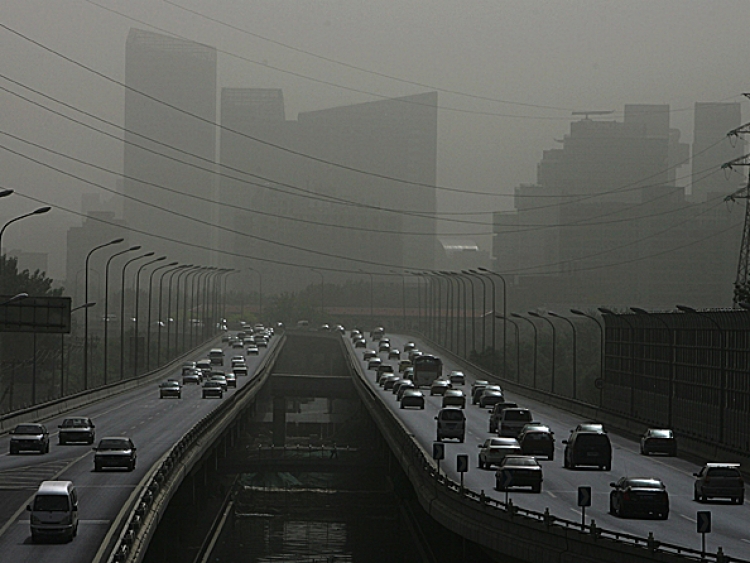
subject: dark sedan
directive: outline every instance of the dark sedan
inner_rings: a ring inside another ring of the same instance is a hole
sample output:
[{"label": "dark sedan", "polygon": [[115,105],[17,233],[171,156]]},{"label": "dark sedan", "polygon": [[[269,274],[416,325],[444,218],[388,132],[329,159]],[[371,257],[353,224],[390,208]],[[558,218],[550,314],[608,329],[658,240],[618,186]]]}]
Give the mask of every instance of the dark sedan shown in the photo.
[{"label": "dark sedan", "polygon": [[517,438],[524,455],[535,455],[544,456],[549,460],[554,460],[554,434],[549,427],[541,425],[526,425]]},{"label": "dark sedan", "polygon": [[633,516],[651,516],[666,520],[669,514],[669,500],[666,488],[661,480],[654,478],[639,478],[623,477],[610,485],[613,489],[610,494],[610,513],[620,517]]},{"label": "dark sedan", "polygon": [[59,444],[63,445],[68,443],[83,442],[81,443],[93,444],[95,440],[95,426],[91,419],[87,417],[72,417],[64,419],[59,426],[58,439]]},{"label": "dark sedan", "polygon": [[163,382],[159,385],[160,399],[164,398],[173,397],[180,399],[181,397],[181,386],[179,382],[174,380],[170,380]]},{"label": "dark sedan", "polygon": [[535,458],[531,456],[520,455],[508,455],[502,461],[496,473],[496,489],[500,491],[505,491],[517,487],[530,487],[533,493],[537,493],[541,492],[543,477],[541,466]]},{"label": "dark sedan", "polygon": [[649,429],[641,436],[640,443],[640,453],[643,455],[650,455],[656,453],[661,453],[670,456],[676,456],[677,450],[676,440],[672,430],[666,429]]},{"label": "dark sedan", "polygon": [[101,439],[98,445],[94,450],[94,471],[100,471],[106,468],[119,468],[131,471],[135,469],[136,463],[136,447],[130,438],[124,437],[108,437]]},{"label": "dark sedan", "polygon": [[206,398],[215,397],[220,399],[223,398],[224,389],[223,388],[220,381],[208,380],[203,384],[202,391],[202,398]]}]

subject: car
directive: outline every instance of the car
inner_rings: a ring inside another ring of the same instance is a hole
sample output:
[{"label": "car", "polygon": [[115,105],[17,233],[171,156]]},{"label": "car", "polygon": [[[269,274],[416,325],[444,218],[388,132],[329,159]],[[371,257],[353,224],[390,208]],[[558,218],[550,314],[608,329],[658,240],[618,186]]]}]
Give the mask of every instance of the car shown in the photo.
[{"label": "car", "polygon": [[388,353],[388,359],[395,359],[399,360],[401,354],[399,349],[395,348],[391,348]]},{"label": "car", "polygon": [[403,348],[404,352],[409,352],[414,349],[416,348],[416,344],[412,341],[410,341],[405,344],[404,344]]},{"label": "car", "polygon": [[590,422],[583,422],[578,424],[575,429],[571,430],[571,433],[582,431],[585,432],[593,432],[606,433],[606,430],[603,424],[598,422],[588,421]]},{"label": "car", "polygon": [[498,437],[494,438],[489,438],[477,446],[480,450],[478,457],[478,465],[480,469],[486,468],[490,468],[493,464],[498,465],[502,462],[506,455],[521,455],[521,449],[518,441],[513,438],[505,438]]},{"label": "car", "polygon": [[430,387],[430,396],[438,395],[442,396],[447,390],[452,388],[452,387],[449,381],[444,379],[437,379],[433,381]]},{"label": "car", "polygon": [[524,455],[544,456],[550,461],[554,460],[554,432],[547,426],[534,424],[530,425],[526,424],[521,431],[517,438]]},{"label": "car", "polygon": [[446,389],[444,393],[443,392],[442,405],[443,407],[450,406],[457,406],[460,408],[465,408],[466,404],[466,398],[462,390],[456,389]]},{"label": "car", "polygon": [[454,385],[464,385],[466,380],[465,375],[462,371],[458,370],[454,370],[449,373],[448,378],[450,382]]},{"label": "car", "polygon": [[72,443],[81,442],[89,444],[93,444],[95,440],[95,426],[92,420],[88,417],[75,417],[65,418],[58,427],[58,443],[61,445]]},{"label": "car", "polygon": [[373,349],[366,349],[363,353],[363,361],[367,361],[373,358],[377,357],[377,353],[378,352]]},{"label": "car", "polygon": [[425,400],[423,395],[421,391],[413,388],[409,388],[404,390],[403,394],[400,401],[400,408],[403,409],[408,406],[417,407],[421,409],[425,409]]},{"label": "car", "polygon": [[354,341],[354,347],[357,348],[365,348],[367,343],[365,339],[363,338],[358,338],[358,339]]},{"label": "car", "polygon": [[390,343],[385,341],[380,341],[378,347],[378,351],[381,352],[390,352]]},{"label": "car", "polygon": [[202,371],[203,375],[203,379],[210,377],[210,373],[212,369],[210,360],[200,360],[196,363],[196,367]]},{"label": "car", "polygon": [[259,353],[259,349],[257,345],[253,344],[247,346],[246,351],[246,355],[258,355]]},{"label": "car", "polygon": [[414,374],[414,369],[412,366],[408,366],[410,367],[405,368],[402,373],[402,377],[405,379],[413,380]]},{"label": "car", "polygon": [[490,383],[486,380],[477,380],[471,385],[471,390],[472,404],[474,405],[478,404],[481,393],[484,389]]},{"label": "car", "polygon": [[391,387],[391,390],[394,395],[397,395],[399,390],[401,386],[405,384],[409,384],[413,385],[414,384],[410,381],[402,378],[398,378]]},{"label": "car", "polygon": [[19,454],[22,451],[36,451],[41,454],[49,453],[49,434],[45,425],[36,423],[23,423],[16,426],[10,434],[10,441],[9,450],[11,455]]},{"label": "car", "polygon": [[562,442],[565,446],[564,453],[563,466],[569,469],[573,469],[579,466],[595,466],[606,471],[611,470],[612,458],[612,450],[611,443],[607,434],[603,432],[595,432],[580,430],[572,433],[570,437]]},{"label": "car", "polygon": [[455,407],[445,407],[440,410],[435,418],[437,425],[436,439],[440,443],[443,439],[450,438],[456,439],[463,444],[466,430],[466,418],[463,410]]},{"label": "car", "polygon": [[329,324],[323,324],[319,326],[318,330],[322,332],[330,332],[331,330],[331,328]]},{"label": "car", "polygon": [[525,425],[533,420],[532,414],[529,409],[521,408],[507,408],[503,410],[498,423],[498,433],[500,436],[516,438],[520,433],[522,429]]},{"label": "car", "polygon": [[127,437],[105,437],[100,440],[98,445],[94,449],[94,471],[98,472],[106,468],[123,468],[129,471],[133,471],[136,466],[136,447],[131,439]]},{"label": "car", "polygon": [[42,481],[30,504],[25,508],[29,513],[31,540],[35,543],[40,540],[56,537],[61,537],[68,541],[72,541],[78,533],[78,492],[71,481]]},{"label": "car", "polygon": [[249,372],[247,366],[243,365],[243,366],[234,367],[232,371],[236,377],[247,376]]},{"label": "car", "polygon": [[345,334],[346,330],[344,326],[339,324],[334,327],[334,329],[335,331],[341,334]]},{"label": "car", "polygon": [[412,349],[408,354],[408,359],[412,361],[413,363],[415,358],[420,356],[424,353],[416,349]]},{"label": "car", "polygon": [[225,374],[225,378],[227,382],[227,387],[237,388],[237,383],[236,374],[232,372],[229,372]]},{"label": "car", "polygon": [[244,364],[245,360],[244,356],[240,355],[231,356],[230,365],[234,366],[234,363],[237,362]]},{"label": "car", "polygon": [[350,330],[350,336],[353,340],[356,337],[360,337],[361,335],[362,334],[360,329],[355,329],[357,328]]},{"label": "car", "polygon": [[223,343],[227,343],[229,342],[231,337],[227,334],[223,334],[221,339]]},{"label": "car", "polygon": [[706,464],[699,472],[695,473],[694,493],[693,497],[695,501],[704,502],[711,498],[729,498],[732,502],[740,505],[744,503],[744,481],[740,469],[740,463],[720,463],[712,462]]},{"label": "car", "polygon": [[376,370],[382,363],[382,359],[378,358],[380,357],[374,357],[376,358],[372,358],[368,361],[367,368],[369,370]]},{"label": "car", "polygon": [[622,477],[616,482],[609,483],[613,490],[610,492],[609,513],[622,518],[628,516],[652,516],[660,519],[667,520],[669,513],[669,499],[665,484],[658,478]]},{"label": "car", "polygon": [[400,372],[404,372],[407,368],[412,367],[412,362],[407,359],[403,359],[399,361],[398,367],[398,371]]},{"label": "car", "polygon": [[677,452],[676,440],[673,431],[669,429],[662,429],[650,428],[640,437],[640,453],[643,455],[650,455],[656,453],[662,453],[671,456],[676,456]]},{"label": "car", "polygon": [[504,395],[502,389],[499,385],[487,385],[480,391],[478,399],[478,404],[480,408],[488,408],[499,402],[504,402]]},{"label": "car", "polygon": [[517,403],[508,401],[503,401],[505,402],[500,402],[493,405],[490,415],[489,422],[489,432],[493,433],[497,433],[498,424],[503,410],[507,408],[516,408],[518,407]]},{"label": "car", "polygon": [[240,349],[244,348],[244,344],[242,340],[238,339],[234,341],[233,341],[231,345],[231,348],[234,349]]},{"label": "car", "polygon": [[416,389],[416,386],[410,381],[406,380],[399,385],[396,394],[397,400],[400,401],[407,390],[412,389]]},{"label": "car", "polygon": [[256,336],[255,339],[255,343],[259,348],[263,347],[263,348],[267,347],[268,343],[268,340],[266,336]]},{"label": "car", "polygon": [[181,385],[178,381],[174,380],[168,380],[159,384],[159,398],[161,399],[171,397],[181,398]]},{"label": "car", "polygon": [[376,381],[379,381],[381,377],[385,374],[390,373],[394,373],[394,369],[392,365],[384,363],[381,363],[376,369]]},{"label": "car", "polygon": [[532,492],[540,494],[543,480],[543,475],[542,468],[538,461],[532,456],[522,455],[507,455],[499,465],[495,475],[496,481],[496,489],[499,491],[506,491],[511,488],[522,487],[530,487]]},{"label": "car", "polygon": [[242,340],[243,344],[246,345],[255,344],[255,337],[252,335],[247,335],[249,336],[245,336]]},{"label": "car", "polygon": [[220,381],[213,380],[209,380],[204,383],[202,389],[202,398],[217,397],[221,399],[223,396],[224,390],[222,386]]},{"label": "car", "polygon": [[392,390],[395,383],[403,379],[394,374],[390,374],[383,377],[380,382],[382,385],[384,390]]},{"label": "car", "polygon": [[183,363],[182,368],[182,375],[183,375],[190,372],[197,367],[196,362],[192,361],[187,361]]},{"label": "car", "polygon": [[213,371],[211,375],[210,380],[216,381],[220,383],[224,392],[227,392],[228,388],[228,383],[226,379],[226,376],[224,372]]},{"label": "car", "polygon": [[202,371],[196,368],[187,373],[183,373],[182,377],[182,381],[183,385],[188,384],[200,384],[202,377]]}]

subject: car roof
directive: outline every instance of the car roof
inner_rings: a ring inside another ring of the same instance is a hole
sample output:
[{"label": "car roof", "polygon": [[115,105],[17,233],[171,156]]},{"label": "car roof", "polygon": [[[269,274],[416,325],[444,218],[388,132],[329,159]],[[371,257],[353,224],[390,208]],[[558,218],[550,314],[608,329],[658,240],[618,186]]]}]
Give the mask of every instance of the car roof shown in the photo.
[{"label": "car roof", "polygon": [[37,493],[48,494],[67,494],[69,489],[73,487],[73,483],[70,481],[42,481],[38,488]]},{"label": "car roof", "polygon": [[713,462],[709,462],[704,465],[708,468],[737,468],[737,469],[742,465],[739,463],[731,463]]},{"label": "car roof", "polygon": [[494,445],[503,446],[510,445],[519,446],[518,442],[515,438],[505,437],[495,437],[493,438],[488,438],[490,445]]}]

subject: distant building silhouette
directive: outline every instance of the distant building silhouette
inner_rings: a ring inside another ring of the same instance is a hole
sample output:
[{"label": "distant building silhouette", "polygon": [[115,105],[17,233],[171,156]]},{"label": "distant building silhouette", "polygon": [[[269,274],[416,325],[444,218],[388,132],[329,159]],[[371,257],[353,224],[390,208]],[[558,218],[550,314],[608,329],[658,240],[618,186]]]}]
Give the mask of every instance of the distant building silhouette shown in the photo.
[{"label": "distant building silhouette", "polygon": [[[546,151],[538,167],[538,185],[517,187],[515,213],[496,213],[493,250],[494,270],[513,274],[515,301],[521,306],[535,306],[543,302],[560,307],[613,305],[668,308],[680,303],[705,307],[730,305],[741,231],[742,213],[729,214],[716,197],[708,204],[687,199],[684,188],[675,185],[676,169],[687,161],[689,146],[679,142],[679,132],[669,127],[669,106],[627,105],[623,122],[582,120],[571,124],[570,134],[564,137],[562,148]],[[704,159],[703,168],[717,170],[726,154],[714,153],[712,163]],[[726,127],[726,131],[741,124],[737,121]]]},{"label": "distant building silhouette", "polygon": [[128,226],[133,229],[131,240],[179,262],[208,265],[211,258],[210,249],[216,245],[216,231],[207,224],[217,221],[215,209],[216,185],[215,171],[216,141],[217,56],[214,48],[197,43],[132,28],[128,36],[126,46],[125,139],[123,192],[126,197],[123,214]]},{"label": "distant building silhouette", "polygon": [[240,233],[222,234],[223,245],[237,255],[251,255],[265,260],[255,261],[236,256],[223,257],[222,265],[246,270],[248,266],[263,271],[265,285],[276,291],[298,289],[315,279],[309,268],[331,268],[343,271],[324,274],[326,284],[349,279],[367,280],[358,270],[383,273],[402,268],[424,269],[433,267],[436,247],[434,214],[436,210],[437,95],[432,93],[301,113],[296,121],[286,120],[281,90],[226,88],[222,90],[221,123],[221,223]]}]

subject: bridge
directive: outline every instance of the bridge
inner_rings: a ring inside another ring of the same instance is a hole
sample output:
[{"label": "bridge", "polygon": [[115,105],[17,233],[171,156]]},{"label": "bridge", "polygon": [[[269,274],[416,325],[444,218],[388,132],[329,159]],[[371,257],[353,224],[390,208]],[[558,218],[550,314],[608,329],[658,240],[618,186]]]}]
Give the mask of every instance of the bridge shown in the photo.
[{"label": "bridge", "polygon": [[[683,561],[688,560],[741,561],[750,545],[747,508],[722,505],[694,505],[689,497],[693,461],[682,459],[647,459],[637,455],[630,433],[640,422],[623,423],[622,413],[608,413],[594,405],[581,404],[503,380],[509,394],[557,429],[558,440],[579,418],[599,418],[624,431],[613,436],[616,447],[614,474],[620,464],[629,471],[666,473],[674,510],[668,523],[621,521],[607,514],[604,498],[611,475],[591,472],[571,472],[545,464],[545,495],[513,494],[508,501],[493,491],[493,474],[475,469],[476,442],[486,435],[486,413],[467,406],[470,426],[466,447],[446,445],[448,455],[440,468],[430,454],[434,428],[431,414],[439,407],[438,398],[428,398],[426,411],[402,411],[393,407],[396,401],[373,383],[352,343],[336,334],[292,333],[277,339],[252,365],[252,373],[221,403],[197,399],[198,388],[186,390],[188,396],[180,401],[156,400],[154,381],[164,378],[164,373],[153,374],[150,381],[129,384],[133,389],[107,389],[95,397],[79,398],[82,404],[49,405],[23,417],[49,421],[52,428],[66,411],[83,408],[111,433],[138,434],[139,464],[134,474],[92,474],[90,452],[85,448],[53,448],[53,456],[5,456],[0,467],[0,481],[5,499],[0,541],[4,561],[141,561],[160,519],[178,487],[191,486],[197,499],[201,493],[200,484],[221,466],[242,428],[242,413],[253,408],[255,398],[264,388],[274,394],[352,396],[355,389],[408,477],[426,511],[438,521],[486,549],[528,561]],[[31,545],[28,540],[28,520],[24,520],[23,507],[37,482],[48,478],[73,479],[81,489],[81,534],[70,545]],[[493,377],[428,340],[419,340],[419,347],[443,355],[447,368],[464,370],[471,379]],[[710,508],[714,514],[714,530],[707,554],[701,554],[694,521],[696,510]],[[584,522],[571,513],[577,510],[572,496],[578,485],[594,485],[595,501]],[[257,464],[264,453],[275,467],[303,462],[295,454],[276,447],[258,452]],[[467,452],[473,464],[464,478],[456,472],[454,454]],[[274,410],[274,445],[283,443],[284,418],[280,408]],[[339,467],[349,463],[340,451]],[[405,339],[396,336],[397,347]]]}]

